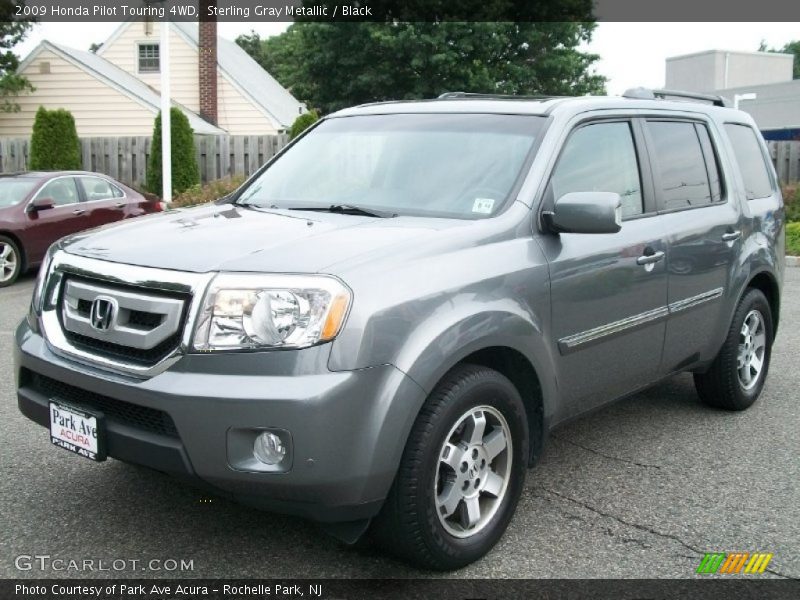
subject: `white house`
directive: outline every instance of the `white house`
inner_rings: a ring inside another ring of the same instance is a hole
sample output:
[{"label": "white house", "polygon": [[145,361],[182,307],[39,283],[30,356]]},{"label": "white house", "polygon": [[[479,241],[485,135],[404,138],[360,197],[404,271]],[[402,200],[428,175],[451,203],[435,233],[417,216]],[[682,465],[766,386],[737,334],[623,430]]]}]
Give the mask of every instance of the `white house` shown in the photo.
[{"label": "white house", "polygon": [[[21,63],[19,70],[37,89],[32,93],[16,97],[21,111],[0,115],[0,136],[25,137],[30,135],[35,114],[40,105],[50,109],[65,108],[74,115],[79,137],[151,135],[154,119],[160,108],[160,22],[129,21],[122,24],[102,45],[96,53],[78,50],[46,41],[37,46]],[[236,44],[216,35],[216,21],[199,23],[167,23],[170,30],[171,93],[173,104],[186,114],[196,134],[271,134],[287,129],[306,108]]]}]

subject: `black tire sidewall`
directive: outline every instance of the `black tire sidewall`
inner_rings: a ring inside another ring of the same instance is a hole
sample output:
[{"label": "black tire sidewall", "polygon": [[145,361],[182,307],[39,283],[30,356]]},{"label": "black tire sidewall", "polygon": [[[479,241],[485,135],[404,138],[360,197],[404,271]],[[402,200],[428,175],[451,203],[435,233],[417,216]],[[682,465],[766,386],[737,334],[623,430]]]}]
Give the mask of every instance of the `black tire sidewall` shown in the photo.
[{"label": "black tire sidewall", "polygon": [[[501,374],[489,369],[481,369],[480,377],[468,377],[454,390],[429,432],[423,459],[417,472],[419,478],[417,504],[417,514],[426,521],[422,529],[426,544],[437,559],[446,568],[456,568],[477,560],[492,548],[500,538],[511,520],[524,484],[528,455],[528,430],[525,410],[518,392],[511,382]],[[505,497],[500,507],[487,526],[480,532],[467,538],[456,538],[444,529],[436,513],[434,480],[439,461],[439,452],[449,431],[468,410],[480,406],[490,406],[498,410],[507,421],[512,436],[512,467]]]},{"label": "black tire sidewall", "polygon": [[16,270],[10,279],[4,282],[0,280],[0,288],[7,287],[15,283],[19,276],[22,270],[22,263],[23,259],[20,248],[15,241],[5,236],[0,235],[0,243],[10,245],[15,251],[17,259]]}]

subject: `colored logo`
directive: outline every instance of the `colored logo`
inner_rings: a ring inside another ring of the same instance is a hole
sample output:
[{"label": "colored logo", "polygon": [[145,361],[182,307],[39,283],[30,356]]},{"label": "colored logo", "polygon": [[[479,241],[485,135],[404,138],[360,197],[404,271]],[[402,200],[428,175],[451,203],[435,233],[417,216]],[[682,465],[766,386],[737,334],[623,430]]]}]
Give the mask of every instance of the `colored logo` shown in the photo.
[{"label": "colored logo", "polygon": [[706,553],[696,571],[699,574],[749,574],[764,573],[769,563],[774,555],[773,553],[755,553],[740,552],[736,553]]}]

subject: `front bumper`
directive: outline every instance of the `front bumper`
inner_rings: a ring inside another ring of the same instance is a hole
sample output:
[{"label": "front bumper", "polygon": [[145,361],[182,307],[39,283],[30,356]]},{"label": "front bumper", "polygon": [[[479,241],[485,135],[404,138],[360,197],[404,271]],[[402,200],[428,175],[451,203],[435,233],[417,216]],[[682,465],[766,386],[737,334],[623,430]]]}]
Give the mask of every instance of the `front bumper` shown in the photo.
[{"label": "front bumper", "polygon": [[[331,372],[327,368],[330,343],[303,350],[184,356],[166,371],[144,381],[99,370],[52,353],[44,339],[23,321],[16,333],[15,358],[19,408],[24,415],[43,426],[49,426],[48,399],[69,393],[68,402],[92,406],[93,398],[106,402],[108,456],[193,480],[235,500],[274,511],[298,515],[325,522],[350,521],[374,516],[389,492],[409,431],[426,395],[418,385],[393,366],[386,365],[353,371]],[[230,466],[227,454],[227,438],[230,428],[281,428],[292,433],[293,463],[288,473],[259,473],[237,470]],[[155,415],[165,413],[175,428],[153,426],[135,414]],[[56,390],[39,385],[44,379],[62,386]]]}]

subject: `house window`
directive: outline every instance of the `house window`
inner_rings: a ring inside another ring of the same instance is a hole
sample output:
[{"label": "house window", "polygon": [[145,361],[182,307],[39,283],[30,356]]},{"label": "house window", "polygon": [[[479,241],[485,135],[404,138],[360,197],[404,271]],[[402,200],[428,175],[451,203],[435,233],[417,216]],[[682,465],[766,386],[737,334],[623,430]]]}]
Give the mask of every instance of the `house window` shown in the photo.
[{"label": "house window", "polygon": [[138,45],[138,71],[141,73],[156,72],[160,72],[160,59],[159,44],[143,43]]}]

